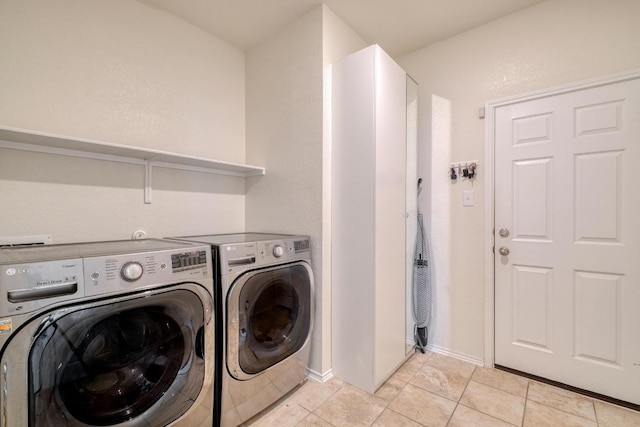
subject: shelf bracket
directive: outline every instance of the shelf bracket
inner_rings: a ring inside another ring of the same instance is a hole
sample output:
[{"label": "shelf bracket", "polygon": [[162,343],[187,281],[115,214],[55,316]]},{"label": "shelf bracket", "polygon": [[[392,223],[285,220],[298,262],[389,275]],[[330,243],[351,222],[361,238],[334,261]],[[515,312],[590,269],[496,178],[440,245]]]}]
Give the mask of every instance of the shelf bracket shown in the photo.
[{"label": "shelf bracket", "polygon": [[144,200],[144,204],[152,204],[152,174],[153,166],[151,161],[147,160],[145,163],[145,177]]}]

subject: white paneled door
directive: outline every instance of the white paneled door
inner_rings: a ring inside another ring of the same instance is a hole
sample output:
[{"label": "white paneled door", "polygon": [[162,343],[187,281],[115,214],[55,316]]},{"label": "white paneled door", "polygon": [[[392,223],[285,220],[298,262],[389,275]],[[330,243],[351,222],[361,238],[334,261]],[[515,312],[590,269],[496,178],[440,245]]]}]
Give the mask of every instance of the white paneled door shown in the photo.
[{"label": "white paneled door", "polygon": [[498,106],[494,113],[495,188],[495,364],[504,366],[640,405],[640,78],[632,78]]}]

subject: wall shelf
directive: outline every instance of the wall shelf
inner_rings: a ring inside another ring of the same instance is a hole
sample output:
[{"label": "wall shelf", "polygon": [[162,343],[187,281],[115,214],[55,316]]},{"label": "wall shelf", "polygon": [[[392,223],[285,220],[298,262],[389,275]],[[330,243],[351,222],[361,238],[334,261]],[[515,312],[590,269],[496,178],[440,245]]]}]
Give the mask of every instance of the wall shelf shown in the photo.
[{"label": "wall shelf", "polygon": [[152,149],[142,148],[99,141],[65,136],[10,127],[0,126],[0,148],[85,158],[141,165],[145,167],[145,203],[151,203],[152,177],[152,168],[156,167],[176,169],[206,173],[242,177],[265,175],[265,167],[254,166],[228,162]]}]

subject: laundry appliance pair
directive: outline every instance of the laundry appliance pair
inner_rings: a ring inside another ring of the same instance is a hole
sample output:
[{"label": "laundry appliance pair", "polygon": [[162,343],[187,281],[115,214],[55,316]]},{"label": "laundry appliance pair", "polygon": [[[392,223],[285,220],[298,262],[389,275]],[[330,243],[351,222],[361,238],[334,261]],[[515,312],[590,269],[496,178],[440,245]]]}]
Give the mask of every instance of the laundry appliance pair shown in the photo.
[{"label": "laundry appliance pair", "polygon": [[111,426],[128,427],[240,425],[276,401],[306,378],[314,310],[313,275],[310,266],[310,245],[308,237],[252,233],[196,236],[170,239],[151,239],[5,248],[0,249],[0,425],[40,427],[51,426]]},{"label": "laundry appliance pair", "polygon": [[172,239],[211,245],[212,251],[216,296],[217,375],[216,415],[222,427],[234,427],[248,420],[275,402],[306,379],[310,353],[310,337],[314,320],[314,279],[310,264],[310,239],[305,236],[259,233],[238,233],[211,235],[185,236]]}]

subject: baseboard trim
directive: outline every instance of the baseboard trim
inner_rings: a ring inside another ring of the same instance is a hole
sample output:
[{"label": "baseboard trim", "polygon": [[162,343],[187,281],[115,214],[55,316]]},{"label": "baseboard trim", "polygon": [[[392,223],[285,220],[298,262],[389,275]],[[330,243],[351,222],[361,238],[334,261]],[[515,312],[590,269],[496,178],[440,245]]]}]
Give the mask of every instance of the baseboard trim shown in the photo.
[{"label": "baseboard trim", "polygon": [[315,381],[320,383],[324,383],[334,377],[334,375],[332,369],[330,369],[324,373],[323,374],[315,371],[311,369],[307,369],[307,374],[308,378]]},{"label": "baseboard trim", "polygon": [[[433,345],[428,345],[426,349],[429,351],[451,357],[479,366],[486,366],[483,360],[461,353]],[[334,377],[332,369],[327,370],[325,373],[320,373],[311,369],[307,369],[307,374],[308,378],[320,383],[324,383]],[[407,344],[413,344],[412,341],[407,340]]]},{"label": "baseboard trim", "polygon": [[455,358],[460,360],[480,366],[485,366],[484,360],[471,356],[461,353],[440,347],[432,345],[428,345],[427,350],[440,354]]}]

